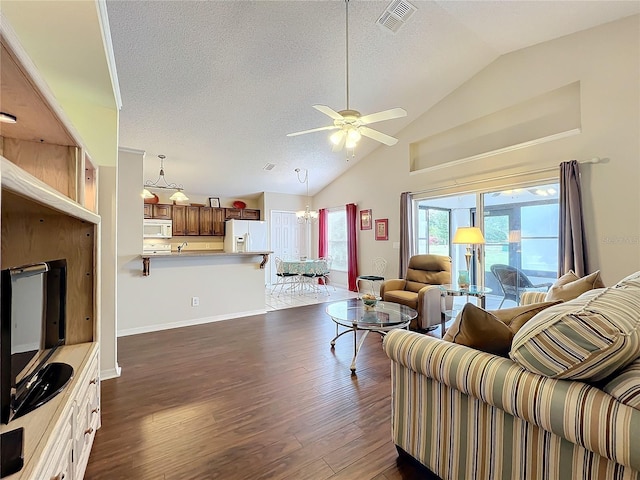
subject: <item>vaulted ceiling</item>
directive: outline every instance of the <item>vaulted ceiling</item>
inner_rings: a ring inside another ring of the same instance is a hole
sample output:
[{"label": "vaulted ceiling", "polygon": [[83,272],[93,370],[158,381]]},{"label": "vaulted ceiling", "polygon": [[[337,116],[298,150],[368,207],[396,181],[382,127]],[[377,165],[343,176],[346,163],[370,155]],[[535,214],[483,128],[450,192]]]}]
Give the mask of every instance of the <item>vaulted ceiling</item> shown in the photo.
[{"label": "vaulted ceiling", "polygon": [[[120,145],[146,151],[145,179],[156,180],[159,168],[158,154],[166,155],[165,165],[167,180],[184,184],[186,192],[205,196],[248,197],[262,191],[304,195],[304,186],[297,181],[294,168],[308,169],[312,195],[376,148],[392,148],[364,138],[348,162],[344,152],[333,153],[325,131],[289,138],[288,133],[332,124],[329,118],[311,107],[319,103],[340,111],[346,107],[345,42],[345,1],[106,1],[123,105],[120,116]],[[374,124],[376,129],[392,136],[500,55],[640,12],[640,1],[410,1],[417,9],[395,34],[376,23],[390,2],[350,0],[349,9],[350,107],[366,114],[401,106],[408,112],[407,117]],[[262,169],[268,162],[276,166],[268,172]]]}]

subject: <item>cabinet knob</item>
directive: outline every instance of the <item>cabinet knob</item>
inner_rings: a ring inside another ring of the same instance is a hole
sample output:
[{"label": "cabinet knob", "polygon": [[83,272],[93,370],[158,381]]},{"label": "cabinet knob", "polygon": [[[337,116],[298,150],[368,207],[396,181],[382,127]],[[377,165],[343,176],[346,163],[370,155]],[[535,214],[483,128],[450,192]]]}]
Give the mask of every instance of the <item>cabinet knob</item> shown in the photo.
[{"label": "cabinet knob", "polygon": [[97,376],[96,378],[94,378],[91,380],[90,380],[89,384],[97,384],[98,380]]},{"label": "cabinet knob", "polygon": [[93,409],[92,408],[91,413],[98,413],[100,411],[99,407],[97,407]]},{"label": "cabinet knob", "polygon": [[93,427],[86,429],[84,433],[85,435],[92,434],[94,432],[94,428]]},{"label": "cabinet knob", "polygon": [[65,474],[63,473],[56,475],[53,480],[64,480],[65,478]]}]

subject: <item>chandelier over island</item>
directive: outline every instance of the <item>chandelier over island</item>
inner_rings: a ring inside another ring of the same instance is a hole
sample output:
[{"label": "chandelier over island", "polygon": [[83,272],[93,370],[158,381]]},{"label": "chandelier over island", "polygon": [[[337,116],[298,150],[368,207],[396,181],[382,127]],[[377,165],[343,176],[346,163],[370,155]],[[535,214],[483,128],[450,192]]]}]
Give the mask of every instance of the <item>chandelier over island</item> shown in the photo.
[{"label": "chandelier over island", "polygon": [[175,190],[175,192],[168,198],[173,201],[186,201],[190,199],[182,192],[184,188],[182,184],[170,183],[165,179],[164,164],[165,155],[157,155],[160,160],[160,170],[158,179],[154,182],[147,180],[144,185],[144,189],[142,195],[144,199],[154,198],[156,196],[148,190],[149,188],[154,189]]}]

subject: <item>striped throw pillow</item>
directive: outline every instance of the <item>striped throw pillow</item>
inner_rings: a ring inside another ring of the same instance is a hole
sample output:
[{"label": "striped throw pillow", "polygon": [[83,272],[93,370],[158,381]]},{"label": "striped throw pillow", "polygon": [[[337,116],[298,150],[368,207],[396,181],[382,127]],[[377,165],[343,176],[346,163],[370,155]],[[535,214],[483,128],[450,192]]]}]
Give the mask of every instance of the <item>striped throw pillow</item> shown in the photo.
[{"label": "striped throw pillow", "polygon": [[552,378],[597,381],[605,378],[640,356],[640,286],[631,281],[613,287],[588,291],[576,299],[547,308],[539,313],[522,327],[514,336],[510,357],[525,369]]},{"label": "striped throw pillow", "polygon": [[640,410],[640,357],[626,367],[611,379],[604,385],[603,390],[617,399],[622,403]]}]

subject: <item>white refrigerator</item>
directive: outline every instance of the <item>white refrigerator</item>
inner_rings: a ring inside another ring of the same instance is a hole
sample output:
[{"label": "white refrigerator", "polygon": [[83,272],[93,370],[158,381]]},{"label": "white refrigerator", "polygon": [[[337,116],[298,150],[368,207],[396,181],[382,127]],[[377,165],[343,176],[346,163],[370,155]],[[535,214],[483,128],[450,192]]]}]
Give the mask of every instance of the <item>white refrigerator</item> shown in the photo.
[{"label": "white refrigerator", "polygon": [[243,220],[234,220],[226,220],[224,243],[224,251],[229,253],[246,252],[263,252],[268,250],[267,246],[268,240],[267,222],[263,221]]}]

